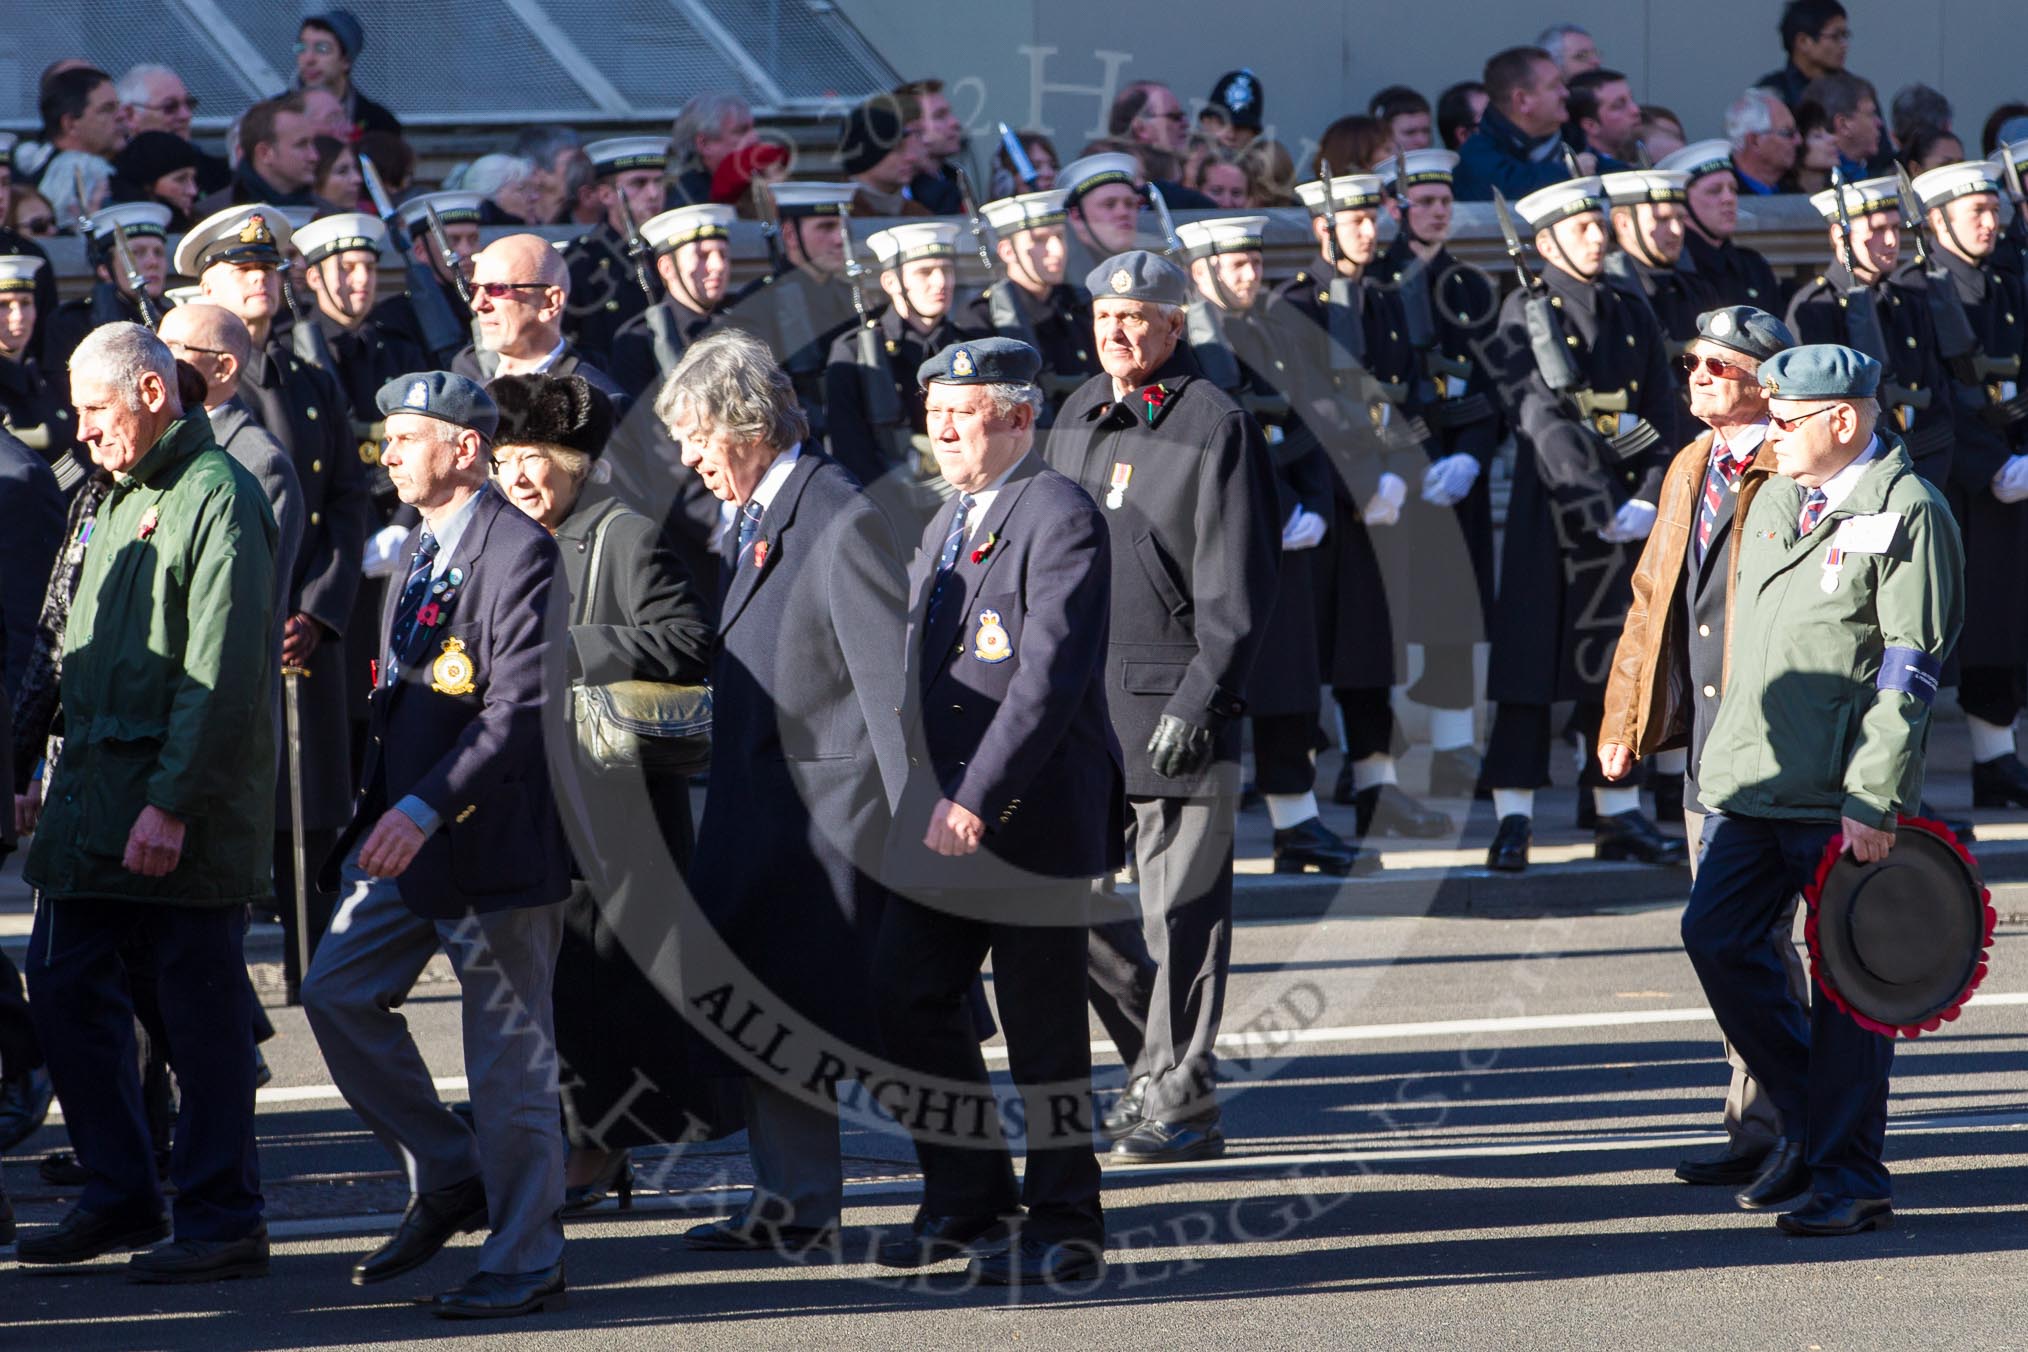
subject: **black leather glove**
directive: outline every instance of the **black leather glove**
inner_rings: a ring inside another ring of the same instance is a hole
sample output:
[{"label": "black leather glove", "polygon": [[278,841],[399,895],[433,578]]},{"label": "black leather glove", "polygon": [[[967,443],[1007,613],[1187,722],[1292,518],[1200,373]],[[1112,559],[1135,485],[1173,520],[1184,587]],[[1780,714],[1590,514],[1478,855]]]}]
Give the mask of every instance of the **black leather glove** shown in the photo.
[{"label": "black leather glove", "polygon": [[1214,740],[1212,730],[1166,714],[1161,716],[1147,747],[1154,773],[1162,778],[1171,779],[1192,777],[1203,770],[1211,758]]}]

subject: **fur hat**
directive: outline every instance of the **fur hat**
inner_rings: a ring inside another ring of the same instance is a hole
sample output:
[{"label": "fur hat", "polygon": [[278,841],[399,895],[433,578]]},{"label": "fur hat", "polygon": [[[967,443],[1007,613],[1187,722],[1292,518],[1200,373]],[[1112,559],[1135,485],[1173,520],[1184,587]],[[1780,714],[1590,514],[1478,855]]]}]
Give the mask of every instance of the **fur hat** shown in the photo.
[{"label": "fur hat", "polygon": [[538,374],[499,376],[486,387],[500,410],[495,444],[547,445],[575,451],[597,460],[614,428],[614,413],[610,398],[580,375],[557,376]]}]

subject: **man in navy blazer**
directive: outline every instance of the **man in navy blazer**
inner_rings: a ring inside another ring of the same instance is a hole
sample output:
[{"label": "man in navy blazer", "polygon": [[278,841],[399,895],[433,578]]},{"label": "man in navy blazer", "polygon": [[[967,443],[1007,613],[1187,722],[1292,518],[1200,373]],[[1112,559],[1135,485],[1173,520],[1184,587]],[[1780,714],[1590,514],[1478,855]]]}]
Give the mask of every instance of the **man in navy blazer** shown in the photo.
[{"label": "man in navy blazer", "polygon": [[[342,898],[302,989],[306,1011],[335,1083],[372,1131],[409,1169],[413,1197],[392,1240],[353,1266],[355,1285],[387,1280],[422,1266],[454,1232],[489,1229],[474,1277],[431,1303],[439,1317],[480,1318],[556,1308],[564,1301],[563,1232],[564,1145],[559,1125],[551,989],[568,885],[568,860],[546,762],[542,701],[564,691],[549,606],[559,561],[551,536],[486,482],[498,410],[481,386],[452,372],[398,376],[376,399],[386,421],[383,462],[401,498],[423,516],[404,548],[407,572],[387,597],[379,659],[373,666],[367,758],[354,814],[324,870]],[[473,1126],[446,1109],[397,1007],[440,946],[460,974]]]},{"label": "man in navy blazer", "polygon": [[[875,953],[875,984],[885,1048],[895,1063],[939,1088],[968,1085],[981,1110],[909,1118],[925,1177],[924,1200],[909,1234],[881,1246],[881,1264],[909,1268],[961,1255],[1002,1232],[1026,1205],[1014,1243],[973,1258],[973,1278],[992,1284],[1053,1283],[1094,1275],[1105,1242],[1090,1110],[1091,1065],[1086,1027],[1086,915],[1094,879],[1118,869],[1124,857],[1124,772],[1104,693],[1112,574],[1108,528],[1091,497],[1034,453],[1040,353],[1024,342],[994,337],[955,343],[920,366],[932,446],[954,498],[928,525],[911,576],[911,618],[905,659],[912,772],[890,834],[883,878],[893,891]],[[1025,1103],[1027,1173],[1018,1192],[966,997],[989,951],[1013,1077]]]}]

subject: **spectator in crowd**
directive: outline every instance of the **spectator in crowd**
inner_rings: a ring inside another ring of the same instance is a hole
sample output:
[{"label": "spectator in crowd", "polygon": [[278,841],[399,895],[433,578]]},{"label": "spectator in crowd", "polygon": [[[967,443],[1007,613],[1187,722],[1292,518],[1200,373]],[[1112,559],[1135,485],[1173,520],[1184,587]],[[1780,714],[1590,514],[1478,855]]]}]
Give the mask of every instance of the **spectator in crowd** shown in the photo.
[{"label": "spectator in crowd", "polygon": [[355,128],[348,120],[343,103],[326,89],[310,88],[300,91],[305,113],[314,135],[349,143],[356,138]]},{"label": "spectator in crowd", "polygon": [[2028,103],[2009,102],[1999,105],[1989,116],[1981,132],[1981,155],[1986,158],[1994,155],[2002,145],[2028,138]]},{"label": "spectator in crowd", "polygon": [[[133,66],[119,79],[116,89],[130,137],[136,137],[148,132],[164,132],[191,143],[191,125],[198,103],[177,72],[167,66],[143,63]],[[229,182],[231,169],[226,159],[199,151],[196,180],[199,196],[217,191]]]},{"label": "spectator in crowd", "polygon": [[[55,74],[42,87],[39,104],[46,155],[37,166],[42,194],[61,209],[78,201],[77,177],[83,174],[87,192],[95,197],[111,176],[111,158],[125,142],[126,136],[115,84],[109,75],[94,67],[76,67]],[[73,208],[65,219],[74,218],[78,211]]]},{"label": "spectator in crowd", "polygon": [[1200,165],[1195,188],[1221,209],[1238,209],[1247,206],[1251,194],[1252,184],[1248,171],[1248,160],[1258,161],[1259,155],[1253,147],[1262,143],[1256,141],[1238,156],[1221,145],[1211,148]]},{"label": "spectator in crowd", "polygon": [[1839,153],[1838,166],[1846,180],[1857,181],[1870,176],[1884,148],[1877,96],[1869,82],[1842,71],[1835,71],[1813,80],[1806,90],[1805,101],[1823,108]]},{"label": "spectator in crowd", "polygon": [[1115,99],[1108,116],[1108,136],[1156,146],[1172,154],[1181,153],[1190,124],[1182,105],[1173,91],[1166,84],[1150,81],[1135,81],[1126,86]]},{"label": "spectator in crowd", "polygon": [[1964,148],[1958,137],[1950,131],[1924,126],[1913,131],[1900,145],[1899,160],[1912,179],[1931,169],[1959,162],[1966,158]]},{"label": "spectator in crowd", "polygon": [[1573,23],[1560,23],[1547,28],[1538,36],[1536,44],[1556,63],[1566,81],[1572,81],[1581,74],[1598,69],[1603,63],[1594,38],[1583,28]]},{"label": "spectator in crowd", "polygon": [[335,9],[303,19],[296,44],[297,89],[324,89],[338,97],[356,140],[358,133],[378,131],[399,134],[403,129],[395,114],[358,91],[351,82],[352,69],[365,43],[364,25],[350,10]]},{"label": "spectator in crowd", "polygon": [[408,142],[398,133],[368,131],[361,136],[358,143],[358,152],[372,162],[392,203],[398,203],[408,195],[415,167],[415,154]]},{"label": "spectator in crowd", "polygon": [[755,120],[749,104],[735,93],[709,92],[694,96],[682,107],[671,128],[670,147],[671,185],[667,205],[671,207],[709,202],[712,178],[722,161],[755,140]]},{"label": "spectator in crowd", "polygon": [[1735,99],[1727,108],[1724,121],[1725,136],[1732,146],[1734,170],[1742,193],[1769,195],[1783,190],[1780,186],[1795,166],[1802,137],[1790,107],[1767,88],[1756,86]]},{"label": "spectator in crowd", "polygon": [[36,189],[24,186],[15,186],[9,192],[5,224],[9,230],[30,238],[49,238],[58,234],[58,224],[52,204]]},{"label": "spectator in crowd", "polygon": [[466,168],[455,186],[461,190],[481,194],[484,224],[514,225],[539,223],[536,218],[537,200],[533,177],[536,168],[531,162],[509,154],[490,154],[479,157]]},{"label": "spectator in crowd", "polygon": [[[523,128],[509,145],[505,153],[528,162],[531,167],[528,182],[531,210],[530,223],[544,225],[563,223],[567,218],[566,206],[573,201],[568,184],[572,158],[580,151],[581,139],[571,128],[552,125],[538,125]],[[590,182],[588,161],[584,181]]]},{"label": "spectator in crowd", "polygon": [[1781,185],[1782,192],[1813,194],[1829,187],[1831,173],[1840,163],[1839,143],[1833,131],[1830,114],[1820,104],[1806,100],[1794,109],[1800,141],[1800,150],[1795,164]]},{"label": "spectator in crowd", "polygon": [[1418,92],[1403,85],[1392,85],[1381,90],[1369,101],[1368,114],[1386,124],[1391,140],[1389,155],[1397,155],[1432,146],[1434,135],[1430,103]]},{"label": "spectator in crowd", "polygon": [[1045,191],[1054,188],[1061,161],[1052,140],[1041,132],[1024,130],[1016,133],[1016,137],[1037,176],[1032,185],[1020,178],[1004,145],[993,156],[990,195],[993,200],[1032,191]]},{"label": "spectator in crowd", "polygon": [[[1488,61],[1483,79],[1490,100],[1475,134],[1462,146],[1454,178],[1454,192],[1458,201],[1487,201],[1498,186],[1510,203],[1540,188],[1565,180],[1571,175],[1563,157],[1565,124],[1568,119],[1568,88],[1558,65],[1539,47],[1517,47],[1503,50]],[[1626,167],[1611,157],[1580,148],[1577,155],[1579,173],[1587,175]]]},{"label": "spectator in crowd", "polygon": [[1836,0],[1788,0],[1779,23],[1780,38],[1788,57],[1785,65],[1758,80],[1757,85],[1774,91],[1793,111],[1798,111],[1810,83],[1824,76],[1844,71],[1852,33],[1845,8]]},{"label": "spectator in crowd", "polygon": [[1477,130],[1489,101],[1485,86],[1477,81],[1465,81],[1450,86],[1440,94],[1436,110],[1437,132],[1442,147],[1456,152]]},{"label": "spectator in crowd", "polygon": [[906,195],[905,190],[924,166],[920,148],[920,131],[910,127],[907,113],[898,98],[885,94],[874,96],[855,108],[846,120],[839,144],[839,165],[858,188],[853,206],[854,214],[885,216],[929,214],[926,208]]},{"label": "spectator in crowd", "polygon": [[1652,164],[1687,145],[1687,135],[1681,120],[1673,111],[1660,105],[1641,105],[1635,136],[1636,144],[1644,150]]},{"label": "spectator in crowd", "polygon": [[1264,92],[1258,76],[1247,67],[1224,74],[1214,86],[1206,104],[1199,114],[1199,130],[1207,133],[1224,146],[1237,150],[1244,148],[1264,133]]},{"label": "spectator in crowd", "polygon": [[1603,67],[1596,67],[1568,79],[1566,140],[1631,165],[1637,158],[1635,144],[1642,113],[1625,74]]},{"label": "spectator in crowd", "polygon": [[1245,172],[1247,186],[1246,205],[1255,208],[1285,207],[1295,204],[1296,170],[1294,160],[1287,147],[1277,140],[1263,137],[1255,140],[1241,152],[1240,162]]},{"label": "spectator in crowd", "polygon": [[1953,128],[1953,109],[1948,99],[1939,91],[1925,84],[1913,83],[1903,87],[1894,94],[1890,107],[1890,127],[1893,140],[1905,153],[1908,142],[1923,130],[1948,133]]},{"label": "spectator in crowd", "polygon": [[316,164],[315,137],[300,94],[293,93],[252,105],[240,120],[238,138],[241,155],[231,186],[199,201],[194,213],[200,220],[232,206],[263,202],[278,206],[315,206],[313,186]]},{"label": "spectator in crowd", "polygon": [[149,130],[136,133],[115,158],[112,199],[117,202],[159,202],[171,209],[170,233],[185,233],[195,221],[191,213],[199,194],[200,152],[185,139],[167,131]]},{"label": "spectator in crowd", "polygon": [[359,210],[364,191],[363,179],[356,152],[351,144],[319,134],[314,140],[315,160],[313,175],[313,194],[321,201],[330,203],[347,211]]},{"label": "spectator in crowd", "polygon": [[964,127],[955,116],[941,80],[932,78],[903,83],[893,91],[916,137],[921,166],[907,187],[908,196],[936,215],[960,214],[964,209],[962,190],[948,162],[964,151]]},{"label": "spectator in crowd", "polygon": [[[40,260],[39,266],[32,266],[35,321],[25,356],[43,357],[49,320],[59,306],[58,290],[49,256],[32,238],[54,233],[55,221],[49,204],[24,183],[16,183],[10,160],[15,141],[14,133],[0,132],[0,256],[15,255]],[[48,224],[31,232],[24,227],[30,221]],[[0,1083],[0,1100],[5,1098],[5,1085]]]},{"label": "spectator in crowd", "polygon": [[712,177],[710,199],[712,203],[733,206],[751,219],[754,215],[753,186],[756,179],[764,179],[770,183],[779,182],[786,178],[791,168],[790,148],[771,141],[756,141],[721,160]]},{"label": "spectator in crowd", "polygon": [[1326,129],[1320,138],[1316,161],[1306,167],[1305,179],[1321,176],[1323,164],[1328,164],[1333,175],[1365,173],[1393,153],[1392,136],[1387,124],[1379,118],[1355,114],[1339,118]]}]

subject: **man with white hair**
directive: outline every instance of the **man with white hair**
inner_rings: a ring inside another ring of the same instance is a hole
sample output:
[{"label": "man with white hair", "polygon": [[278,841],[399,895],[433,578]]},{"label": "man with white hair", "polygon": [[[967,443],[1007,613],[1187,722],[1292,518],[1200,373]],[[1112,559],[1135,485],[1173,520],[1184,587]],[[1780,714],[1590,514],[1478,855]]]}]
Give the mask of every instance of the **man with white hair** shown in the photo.
[{"label": "man with white hair", "polygon": [[1778,186],[1795,165],[1802,141],[1792,110],[1771,91],[1757,86],[1744,92],[1727,107],[1724,122],[1725,135],[1732,148],[1732,163],[1741,191],[1755,195],[1771,195],[1781,190]]},{"label": "man with white hair", "polygon": [[1586,29],[1574,23],[1559,23],[1546,28],[1537,38],[1536,43],[1557,65],[1563,76],[1568,80],[1602,65],[1602,59],[1595,41]]},{"label": "man with white hair", "polygon": [[269,712],[277,529],[258,482],[217,447],[208,419],[182,405],[170,350],[140,325],[120,323],[95,330],[74,353],[70,374],[82,441],[115,483],[97,515],[65,636],[61,699],[68,735],[40,814],[24,875],[40,896],[28,965],[31,1006],[78,1160],[90,1176],[77,1207],[54,1229],[21,1241],[16,1258],[26,1264],[76,1264],[115,1250],[141,1248],[171,1235],[141,1102],[126,963],[149,961],[183,1099],[170,1174],[176,1189],[173,1244],[129,1260],[132,1281],[187,1282],[266,1275],[268,1250],[254,1141],[254,1005],[243,970],[244,907],[269,899],[276,745]]},{"label": "man with white hair", "polygon": [[755,142],[755,124],[752,109],[742,97],[728,92],[709,92],[694,96],[682,107],[672,125],[669,146],[671,176],[665,204],[668,208],[711,203],[714,173],[725,159]]},{"label": "man with white hair", "polygon": [[[116,92],[127,122],[130,137],[152,130],[165,132],[189,142],[193,117],[200,101],[191,93],[178,73],[166,65],[143,63],[129,68],[117,81]],[[197,179],[199,192],[207,195],[226,186],[231,181],[231,167],[224,158],[208,154],[198,147]]]}]

